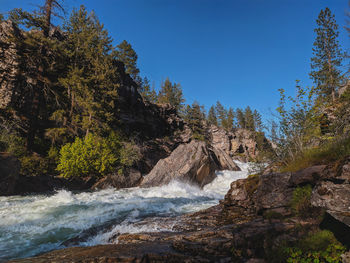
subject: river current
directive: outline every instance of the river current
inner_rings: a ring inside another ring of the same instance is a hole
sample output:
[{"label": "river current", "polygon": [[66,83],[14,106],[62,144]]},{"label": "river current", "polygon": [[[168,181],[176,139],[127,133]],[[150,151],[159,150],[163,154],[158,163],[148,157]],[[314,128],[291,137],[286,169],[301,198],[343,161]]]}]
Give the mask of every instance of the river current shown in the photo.
[{"label": "river current", "polygon": [[80,192],[74,193],[62,189],[51,195],[37,195],[0,197],[0,262],[10,259],[28,257],[51,250],[64,248],[63,242],[78,235],[88,229],[97,228],[108,223],[112,225],[107,232],[99,232],[77,245],[82,246],[89,246],[108,243],[111,237],[118,233],[130,233],[160,231],[172,231],[171,227],[153,223],[151,224],[135,225],[135,223],[150,217],[171,217],[200,210],[218,204],[227,192],[232,181],[247,177],[248,171],[248,164],[235,161],[243,171],[219,171],[215,180],[202,189],[179,181],[174,181],[165,186],[148,188],[108,189],[91,192]]}]

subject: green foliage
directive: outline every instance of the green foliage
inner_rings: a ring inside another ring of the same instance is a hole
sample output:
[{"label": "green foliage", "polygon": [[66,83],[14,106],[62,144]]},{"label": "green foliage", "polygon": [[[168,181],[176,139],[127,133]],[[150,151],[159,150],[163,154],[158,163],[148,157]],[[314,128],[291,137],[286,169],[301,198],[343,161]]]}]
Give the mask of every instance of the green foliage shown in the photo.
[{"label": "green foliage", "polygon": [[154,103],[156,103],[158,98],[153,83],[152,88],[148,79],[145,77],[140,87],[140,93],[144,100]]},{"label": "green foliage", "polygon": [[315,30],[317,36],[314,44],[313,53],[314,57],[311,58],[311,71],[310,75],[316,85],[315,90],[318,96],[329,100],[331,97],[334,102],[336,96],[336,92],[342,81],[342,77],[340,69],[344,55],[340,47],[338,39],[339,33],[337,24],[334,17],[329,8],[326,8],[321,11],[316,21],[318,26]]},{"label": "green foliage", "polygon": [[313,234],[310,234],[305,238],[295,247],[289,247],[285,249],[288,258],[286,262],[291,263],[317,263],[321,262],[338,263],[342,263],[341,256],[346,250],[335,238],[332,232],[325,230],[322,231],[319,231]]},{"label": "green foliage", "polygon": [[299,81],[296,81],[296,90],[297,94],[295,98],[289,97],[289,101],[287,102],[284,89],[280,89],[280,104],[277,110],[279,114],[279,135],[276,139],[275,143],[277,144],[276,154],[278,161],[286,164],[295,160],[301,153],[307,149],[312,141],[319,136],[319,124],[317,120],[317,112],[312,103],[312,94],[310,90],[302,88],[299,84]]},{"label": "green foliage", "polygon": [[291,171],[292,172],[297,171],[302,169],[313,165],[326,164],[339,160],[341,160],[350,155],[350,137],[338,138],[340,137],[336,138],[330,139],[324,142],[320,145],[316,147],[309,148],[300,153],[298,157],[292,161],[288,162],[282,169],[283,172]]},{"label": "green foliage", "polygon": [[52,114],[51,118],[55,120],[59,128],[64,128],[73,136],[83,136],[89,132],[102,133],[110,130],[115,120],[114,115],[116,108],[115,102],[117,98],[117,90],[119,81],[117,72],[114,63],[115,57],[113,52],[112,41],[107,32],[94,13],[88,13],[84,6],[81,6],[79,10],[74,10],[68,21],[65,24],[64,28],[67,34],[67,38],[64,44],[64,52],[67,57],[67,73],[59,79],[59,83],[64,87],[64,106]]},{"label": "green foliage", "polygon": [[170,78],[166,78],[165,82],[162,83],[161,88],[158,94],[158,103],[164,104],[168,103],[176,108],[177,112],[181,112],[183,108],[183,104],[185,100],[183,96],[181,85],[176,83],[172,84],[169,79]]},{"label": "green foliage", "polygon": [[291,207],[292,209],[298,216],[303,217],[309,215],[311,208],[310,200],[312,192],[312,186],[308,185],[303,187],[298,187],[293,191],[293,195],[291,203]]},{"label": "green foliage", "polygon": [[214,106],[211,106],[209,110],[207,120],[210,125],[214,125],[217,126],[218,124],[216,111]]},{"label": "green foliage", "polygon": [[205,122],[205,118],[204,107],[199,105],[198,102],[194,101],[192,105],[193,106],[187,105],[184,116],[184,118],[188,125],[191,129],[193,133],[193,138],[196,139],[201,140],[205,140],[205,126],[204,128]]},{"label": "green foliage", "polygon": [[[118,166],[121,171],[126,167],[132,166],[140,158],[139,154],[132,143],[121,143],[121,137],[113,131],[106,139],[90,133],[81,140],[78,136],[73,143],[68,143],[61,148],[58,161],[57,170],[63,178],[68,178],[90,176],[103,176],[113,172]],[[52,150],[50,155],[55,156],[55,152]]]},{"label": "green foliage", "polygon": [[137,66],[137,59],[138,57],[136,53],[132,47],[130,43],[129,43],[125,40],[124,40],[117,46],[116,55],[116,56],[118,60],[123,62],[126,68],[125,72],[131,76],[136,82],[140,84],[141,82],[141,78],[140,80],[139,73],[140,71]]},{"label": "green foliage", "polygon": [[68,143],[61,148],[60,153],[59,162],[57,168],[61,176],[65,178],[82,177],[90,175],[95,176],[105,175],[112,172],[118,160],[119,142],[110,138],[104,139],[90,133],[84,137],[86,138],[81,139],[77,137],[73,143]]}]

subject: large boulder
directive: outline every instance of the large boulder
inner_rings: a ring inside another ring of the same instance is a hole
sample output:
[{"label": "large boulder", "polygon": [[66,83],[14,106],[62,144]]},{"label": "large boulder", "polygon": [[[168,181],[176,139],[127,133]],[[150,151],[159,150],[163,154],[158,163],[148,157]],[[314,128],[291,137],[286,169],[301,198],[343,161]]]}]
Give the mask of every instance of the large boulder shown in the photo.
[{"label": "large boulder", "polygon": [[14,194],[19,176],[21,166],[19,161],[17,158],[6,153],[0,153],[0,196],[3,195],[10,195]]},{"label": "large boulder", "polygon": [[189,143],[180,145],[173,151],[169,157],[160,160],[148,175],[144,177],[141,186],[146,187],[157,186],[166,184],[173,180],[179,180],[186,181],[197,184],[201,187],[211,182],[216,176],[214,171],[223,169],[240,170],[233,162],[234,168],[229,161],[221,163],[219,159],[223,160],[227,156],[217,156],[213,150],[203,141],[196,141],[194,140]]}]

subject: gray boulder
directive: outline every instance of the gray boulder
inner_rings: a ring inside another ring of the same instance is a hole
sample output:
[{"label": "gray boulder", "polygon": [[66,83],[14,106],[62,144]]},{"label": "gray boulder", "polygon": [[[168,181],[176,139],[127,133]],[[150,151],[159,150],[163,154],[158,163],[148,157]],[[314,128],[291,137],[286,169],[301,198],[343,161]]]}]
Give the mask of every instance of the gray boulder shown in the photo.
[{"label": "gray boulder", "polygon": [[205,142],[194,140],[187,144],[181,144],[173,151],[169,157],[159,160],[156,165],[149,174],[145,176],[141,184],[142,187],[149,187],[163,185],[168,183],[173,180],[177,179],[183,181],[187,181],[191,183],[194,183],[202,187],[214,180],[216,176],[215,171],[218,170],[228,169],[233,170],[239,170],[239,166],[235,165],[225,153],[218,150],[211,149]]}]

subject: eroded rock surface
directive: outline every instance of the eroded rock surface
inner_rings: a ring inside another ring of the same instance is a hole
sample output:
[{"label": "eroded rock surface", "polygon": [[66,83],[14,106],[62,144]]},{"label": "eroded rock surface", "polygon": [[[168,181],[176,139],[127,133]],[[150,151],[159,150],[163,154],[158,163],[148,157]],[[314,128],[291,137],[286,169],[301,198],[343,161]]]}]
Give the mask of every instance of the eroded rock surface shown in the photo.
[{"label": "eroded rock surface", "polygon": [[219,154],[219,151],[213,151],[205,142],[194,140],[187,144],[181,144],[173,151],[169,157],[160,160],[148,175],[144,177],[144,178],[140,186],[145,187],[157,186],[166,184],[173,180],[178,180],[186,182],[194,183],[200,186],[210,183],[216,176],[215,171],[224,169],[239,170],[238,166],[237,166],[224,155],[224,153]]}]

